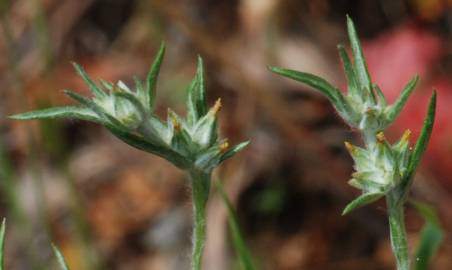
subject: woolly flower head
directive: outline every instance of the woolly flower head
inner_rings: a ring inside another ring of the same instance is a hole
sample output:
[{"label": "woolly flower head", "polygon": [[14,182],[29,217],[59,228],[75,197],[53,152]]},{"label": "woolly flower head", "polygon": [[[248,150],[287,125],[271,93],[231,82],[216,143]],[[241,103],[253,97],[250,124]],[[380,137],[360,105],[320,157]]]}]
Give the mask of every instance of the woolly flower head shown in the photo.
[{"label": "woolly flower head", "polygon": [[165,48],[163,43],[151,67],[145,82],[135,78],[135,89],[131,90],[126,84],[121,81],[113,83],[100,80],[100,86],[94,82],[79,65],[74,64],[76,70],[88,86],[93,94],[93,98],[87,98],[67,89],[64,93],[82,106],[57,107],[15,115],[10,118],[25,120],[30,119],[57,118],[70,118],[86,120],[102,124],[117,137],[133,147],[161,156],[180,168],[200,171],[209,173],[223,161],[231,157],[245,147],[249,142],[241,143],[230,148],[227,140],[219,138],[217,124],[217,114],[221,107],[220,99],[209,109],[206,101],[203,63],[201,58],[198,58],[198,65],[196,74],[188,90],[187,99],[187,115],[184,119],[169,109],[166,121],[160,120],[154,113],[155,88],[160,67],[163,59]]}]

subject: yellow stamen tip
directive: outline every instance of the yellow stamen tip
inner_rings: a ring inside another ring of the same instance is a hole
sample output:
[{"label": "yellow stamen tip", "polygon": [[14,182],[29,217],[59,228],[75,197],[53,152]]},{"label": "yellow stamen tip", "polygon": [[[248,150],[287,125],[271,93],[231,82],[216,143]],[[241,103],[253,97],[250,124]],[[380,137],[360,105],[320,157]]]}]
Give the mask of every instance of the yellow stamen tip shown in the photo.
[{"label": "yellow stamen tip", "polygon": [[170,112],[169,115],[172,123],[175,130],[179,131],[181,128],[181,126],[178,120],[177,119],[177,118],[173,112]]},{"label": "yellow stamen tip", "polygon": [[221,153],[222,153],[226,152],[229,147],[229,143],[226,141],[222,143],[219,147]]},{"label": "yellow stamen tip", "polygon": [[355,149],[353,145],[350,143],[346,141],[344,142],[346,149],[350,152],[348,153],[353,153]]},{"label": "yellow stamen tip", "polygon": [[380,132],[376,134],[376,138],[378,142],[383,143],[385,140],[385,136],[383,132]]},{"label": "yellow stamen tip", "polygon": [[403,133],[402,138],[403,141],[408,141],[410,137],[411,133],[412,132],[408,129]]},{"label": "yellow stamen tip", "polygon": [[221,108],[222,107],[221,98],[219,98],[215,103],[212,109],[212,111],[214,114],[218,113],[218,112]]}]

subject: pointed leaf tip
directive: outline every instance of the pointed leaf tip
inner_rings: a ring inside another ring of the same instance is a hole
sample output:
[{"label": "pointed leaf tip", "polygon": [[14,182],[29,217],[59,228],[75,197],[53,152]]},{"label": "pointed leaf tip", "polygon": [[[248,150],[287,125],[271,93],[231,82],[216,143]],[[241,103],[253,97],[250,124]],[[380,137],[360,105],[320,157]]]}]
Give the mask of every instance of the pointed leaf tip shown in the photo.
[{"label": "pointed leaf tip", "polygon": [[415,77],[408,82],[402,91],[401,95],[399,97],[389,109],[388,116],[389,123],[390,122],[394,122],[397,117],[400,113],[405,105],[407,103],[408,99],[414,90],[418,82],[419,78],[420,77],[416,75]]},{"label": "pointed leaf tip", "polygon": [[347,79],[349,92],[353,95],[359,95],[357,79],[353,65],[348,55],[348,54],[343,46],[339,44],[337,47],[339,52],[340,58],[341,58],[344,69]]},{"label": "pointed leaf tip", "polygon": [[105,96],[105,94],[95,83],[89,76],[83,68],[78,64],[74,62],[72,62],[72,64],[74,67],[76,71],[82,79],[87,85],[88,87],[94,95],[94,96],[99,98]]},{"label": "pointed leaf tip", "polygon": [[237,214],[223,187],[222,183],[218,180],[214,182],[217,189],[220,195],[227,210],[228,222],[232,238],[233,243],[243,270],[255,270],[256,268],[251,254],[243,236],[242,230],[241,230]]},{"label": "pointed leaf tip", "polygon": [[375,193],[365,193],[361,195],[348,204],[345,208],[342,213],[343,216],[358,208],[362,207],[378,200],[379,199],[384,196],[384,193],[377,192]]},{"label": "pointed leaf tip", "polygon": [[434,208],[428,205],[422,203],[416,202],[412,202],[418,212],[422,215],[425,220],[424,226],[423,226],[419,242],[415,252],[415,259],[414,270],[425,270],[429,269],[430,262],[437,252],[440,246],[444,236],[443,229],[440,224],[438,216]]},{"label": "pointed leaf tip", "polygon": [[162,41],[159,49],[151,66],[146,79],[146,90],[147,102],[150,108],[152,108],[155,100],[156,92],[156,86],[159,74],[165,53],[166,49],[166,46],[164,41]]},{"label": "pointed leaf tip", "polygon": [[[356,29],[354,24],[351,18],[347,14],[347,26],[349,38],[354,59],[355,67],[359,83],[362,89],[368,91],[372,94],[372,89],[371,80],[366,63],[362,49]],[[375,97],[371,95],[373,98]]]},{"label": "pointed leaf tip", "polygon": [[65,260],[63,255],[56,245],[55,246],[52,242],[52,248],[55,255],[57,259],[59,265],[62,270],[69,270],[69,268]]},{"label": "pointed leaf tip", "polygon": [[343,106],[342,102],[342,93],[328,82],[324,79],[315,75],[308,73],[298,71],[294,70],[281,68],[277,67],[271,67],[271,71],[277,74],[303,83],[317,90],[327,97],[337,108],[341,108]]},{"label": "pointed leaf tip", "polygon": [[198,55],[198,61],[195,76],[190,85],[188,89],[187,104],[187,112],[188,110],[187,117],[189,123],[193,123],[197,121],[206,114],[208,110],[207,103],[205,95],[205,87],[204,70],[202,57]]},{"label": "pointed leaf tip", "polygon": [[4,250],[5,242],[6,224],[6,220],[4,217],[3,219],[0,230],[0,270],[3,270],[4,268]]},{"label": "pointed leaf tip", "polygon": [[10,119],[19,120],[24,120],[47,119],[62,119],[66,118],[71,119],[77,119],[89,121],[94,122],[100,122],[100,120],[95,113],[93,113],[90,109],[81,107],[71,106],[67,106],[65,107],[56,107],[34,111],[22,113],[14,115],[9,116]]},{"label": "pointed leaf tip", "polygon": [[230,158],[242,150],[249,145],[250,141],[246,141],[236,145],[231,148],[226,149],[225,148],[224,153],[221,157],[220,162],[222,162]]},{"label": "pointed leaf tip", "polygon": [[411,182],[411,179],[415,171],[418,166],[423,155],[427,147],[433,128],[435,118],[436,106],[437,93],[435,89],[434,89],[431,96],[426,117],[425,118],[424,123],[417,141],[414,147],[410,160],[408,167],[407,176],[407,181]]},{"label": "pointed leaf tip", "polygon": [[197,97],[196,100],[197,100],[196,104],[199,115],[202,116],[206,114],[208,110],[207,105],[206,97],[205,95],[206,91],[205,80],[205,74],[204,63],[203,59],[199,54],[198,56],[197,74],[198,80],[198,88],[196,92]]}]

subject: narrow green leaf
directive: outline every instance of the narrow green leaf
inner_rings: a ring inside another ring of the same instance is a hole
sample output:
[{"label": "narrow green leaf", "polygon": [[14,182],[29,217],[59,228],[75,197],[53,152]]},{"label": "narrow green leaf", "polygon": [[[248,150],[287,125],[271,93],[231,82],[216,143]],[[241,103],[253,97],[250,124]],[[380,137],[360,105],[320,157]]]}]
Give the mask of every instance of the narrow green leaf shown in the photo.
[{"label": "narrow green leaf", "polygon": [[415,171],[419,164],[428,144],[432,131],[435,117],[436,105],[436,90],[433,90],[432,96],[431,96],[426,117],[421,131],[417,141],[415,145],[409,162],[405,180],[402,184],[404,193],[408,193],[409,187],[411,184]]},{"label": "narrow green leaf", "polygon": [[205,94],[205,87],[204,72],[203,61],[201,57],[198,57],[198,61],[196,74],[189,87],[187,93],[187,118],[189,125],[193,124],[206,114],[208,110],[207,105]]},{"label": "narrow green leaf", "polygon": [[292,79],[306,84],[310,86],[319,91],[327,97],[344,120],[350,124],[350,125],[355,126],[356,119],[355,115],[356,115],[350,105],[339,90],[333,86],[328,82],[322,78],[312,74],[303,72],[275,67],[270,67],[270,70],[275,73]]},{"label": "narrow green leaf", "polygon": [[129,145],[143,151],[154,154],[166,159],[171,162],[176,166],[183,169],[187,168],[188,166],[186,159],[178,153],[162,145],[158,145],[154,144],[139,136],[125,131],[117,126],[109,123],[104,123],[104,126],[110,130],[116,137],[124,142]]},{"label": "narrow green leaf", "polygon": [[443,234],[441,228],[440,228],[434,224],[427,222],[422,229],[421,234],[421,238],[416,251],[415,256],[415,270],[428,270],[430,262],[432,258],[437,252],[441,243],[443,238]]},{"label": "narrow green leaf", "polygon": [[342,213],[342,215],[345,215],[354,210],[376,201],[385,195],[384,193],[376,192],[374,193],[365,193],[361,195],[348,204],[345,208]]},{"label": "narrow green leaf", "polygon": [[69,268],[65,260],[63,255],[57,247],[53,244],[52,243],[52,248],[57,259],[59,265],[62,270],[69,270]]},{"label": "narrow green leaf", "polygon": [[200,55],[199,57],[198,55],[197,73],[198,79],[197,104],[198,110],[200,115],[205,115],[207,112],[207,103],[205,95],[206,91],[205,78],[205,73],[203,60]]},{"label": "narrow green leaf", "polygon": [[436,209],[432,206],[426,203],[425,203],[415,200],[410,199],[409,201],[411,205],[413,205],[418,213],[424,218],[426,222],[432,223],[440,227],[440,220],[437,213]]},{"label": "narrow green leaf", "polygon": [[162,41],[158,52],[156,57],[152,64],[148,74],[147,76],[146,83],[147,96],[149,107],[150,108],[152,108],[155,100],[156,92],[156,86],[159,73],[163,60],[165,53],[165,43]]},{"label": "narrow green leaf", "polygon": [[379,104],[384,107],[388,106],[387,105],[387,101],[386,98],[383,93],[379,86],[375,84],[374,83],[373,88],[374,90],[377,95]]},{"label": "narrow green leaf", "polygon": [[443,232],[441,227],[439,223],[439,218],[434,208],[422,203],[416,202],[412,202],[412,203],[425,220],[425,223],[422,229],[420,239],[418,245],[416,249],[414,263],[415,261],[414,268],[416,270],[428,270],[431,260],[436,254],[443,239]]},{"label": "narrow green leaf", "polygon": [[62,118],[77,119],[89,121],[99,123],[101,123],[101,121],[95,113],[91,110],[87,108],[72,106],[65,107],[56,107],[50,108],[18,114],[9,116],[9,118],[17,120],[23,120],[46,119],[58,119]]},{"label": "narrow green leaf", "polygon": [[221,157],[220,162],[222,162],[230,158],[236,154],[237,153],[244,149],[250,142],[251,141],[246,141],[244,142],[243,142],[234,146],[225,152]]},{"label": "narrow green leaf", "polygon": [[4,217],[2,223],[0,230],[0,270],[4,270],[4,250],[5,242],[6,224],[6,220]]},{"label": "narrow green leaf", "polygon": [[83,105],[84,105],[89,108],[93,111],[100,117],[104,117],[108,120],[113,124],[124,129],[128,129],[122,125],[120,121],[119,121],[110,114],[106,112],[103,108],[90,99],[83,96],[75,92],[68,90],[64,90],[64,94]]},{"label": "narrow green leaf", "polygon": [[198,83],[195,85],[194,98],[195,107],[197,111],[198,117],[201,117],[205,115],[208,111],[207,102],[205,94],[206,90],[205,81],[205,74],[203,60],[200,55],[198,57],[197,71],[196,75],[198,79]]},{"label": "narrow green leaf", "polygon": [[339,100],[337,96],[342,95],[338,89],[337,89],[324,79],[312,74],[293,70],[276,67],[270,67],[270,70],[275,73],[294,80],[304,83],[310,86],[324,94],[335,106]]},{"label": "narrow green leaf", "polygon": [[359,95],[358,90],[358,83],[357,83],[355,71],[348,55],[346,51],[342,45],[338,45],[337,49],[338,47],[339,54],[343,64],[348,83],[348,89],[352,95]]},{"label": "narrow green leaf", "polygon": [[363,89],[365,89],[371,93],[371,81],[368,70],[357,33],[353,22],[349,16],[347,16],[347,23],[348,33],[351,45],[352,52],[353,54],[356,71],[357,73],[358,81]]},{"label": "narrow green leaf", "polygon": [[400,97],[396,100],[394,104],[389,107],[388,116],[389,122],[393,122],[397,117],[400,113],[405,105],[409,97],[415,88],[416,85],[420,77],[416,76],[414,78],[409,81],[402,91]]},{"label": "narrow green leaf", "polygon": [[79,64],[75,63],[73,63],[73,65],[77,72],[88,86],[91,91],[94,95],[96,97],[100,98],[104,96],[105,96],[105,94],[92,80],[85,71]]},{"label": "narrow green leaf", "polygon": [[243,270],[253,270],[257,268],[255,268],[251,254],[247,246],[245,241],[239,224],[237,215],[227,195],[224,190],[221,181],[215,181],[216,187],[222,198],[223,202],[227,209],[228,217],[228,222],[231,233],[233,243],[236,251],[239,258],[240,264]]},{"label": "narrow green leaf", "polygon": [[90,99],[79,94],[73,91],[69,90],[63,90],[63,93],[75,101],[89,108],[95,112],[99,114],[99,113],[103,113],[103,109]]},{"label": "narrow green leaf", "polygon": [[114,90],[113,89],[113,84],[107,81],[101,79],[100,82],[101,86],[110,91]]},{"label": "narrow green leaf", "polygon": [[197,112],[195,103],[194,99],[194,95],[193,93],[197,87],[198,81],[198,76],[195,76],[193,80],[191,82],[187,90],[187,121],[189,125],[193,125],[199,118],[199,116]]}]

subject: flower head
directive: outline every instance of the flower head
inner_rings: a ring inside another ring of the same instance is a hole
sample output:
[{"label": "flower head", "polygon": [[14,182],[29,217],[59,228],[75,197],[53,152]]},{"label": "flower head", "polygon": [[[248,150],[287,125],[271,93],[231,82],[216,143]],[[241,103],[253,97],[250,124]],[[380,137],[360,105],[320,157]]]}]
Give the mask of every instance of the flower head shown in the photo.
[{"label": "flower head", "polygon": [[270,68],[273,72],[309,85],[327,97],[343,120],[361,133],[365,144],[365,149],[346,142],[345,145],[355,162],[355,170],[349,183],[364,193],[347,205],[343,213],[345,214],[356,208],[370,203],[390,193],[398,195],[398,202],[403,202],[407,196],[415,170],[425,149],[432,131],[436,104],[436,92],[434,91],[431,98],[427,115],[424,125],[413,151],[409,150],[409,131],[405,132],[400,141],[393,145],[388,143],[382,131],[393,123],[402,110],[418,81],[417,75],[407,84],[394,104],[388,105],[385,96],[377,85],[372,83],[356,31],[352,20],[347,16],[347,25],[353,59],[353,63],[343,46],[339,44],[338,48],[348,82],[347,93],[343,93],[324,79],[309,73],[275,67]]},{"label": "flower head", "polygon": [[75,69],[88,86],[93,94],[91,99],[80,95],[75,92],[66,90],[65,94],[79,103],[82,106],[57,107],[15,115],[10,118],[25,120],[30,119],[57,118],[72,118],[92,121],[103,125],[111,131],[115,136],[134,147],[163,157],[177,166],[184,169],[194,169],[209,173],[223,161],[234,155],[246,146],[248,141],[229,148],[228,142],[219,138],[217,124],[217,114],[221,107],[220,99],[209,109],[206,101],[203,62],[199,56],[197,72],[188,90],[187,107],[187,115],[185,119],[169,109],[167,121],[160,120],[154,113],[155,86],[165,50],[163,43],[151,67],[145,83],[135,78],[135,89],[131,90],[126,84],[121,81],[114,83],[103,81],[98,85],[88,76],[81,66],[74,64]]},{"label": "flower head", "polygon": [[394,104],[388,105],[386,99],[378,85],[372,83],[355,28],[351,19],[347,16],[347,24],[349,37],[354,61],[352,62],[348,54],[342,45],[338,45],[338,50],[343,64],[347,79],[348,84],[347,91],[345,95],[337,88],[324,79],[312,74],[276,67],[271,68],[272,71],[283,76],[302,82],[310,86],[324,94],[331,102],[344,121],[354,128],[372,135],[383,130],[391,124],[399,114],[416,85],[418,80],[417,75],[406,85],[401,94]]},{"label": "flower head", "polygon": [[378,192],[387,192],[397,186],[403,178],[407,168],[410,156],[409,145],[409,138],[410,132],[408,129],[400,140],[395,145],[390,145],[384,136],[383,132],[378,133],[376,136],[377,143],[369,149],[365,149],[357,146],[354,146],[347,142],[345,144],[347,149],[355,162],[355,171],[352,175],[352,179],[348,183],[366,193],[369,192],[373,193]]}]

